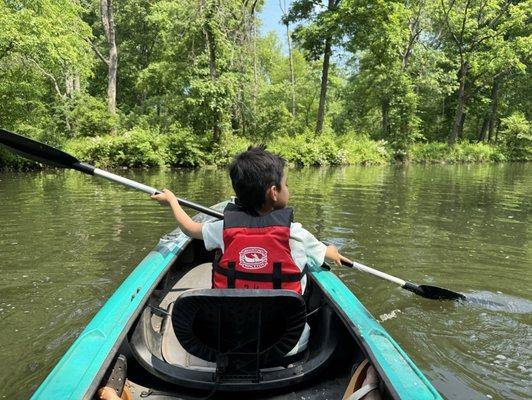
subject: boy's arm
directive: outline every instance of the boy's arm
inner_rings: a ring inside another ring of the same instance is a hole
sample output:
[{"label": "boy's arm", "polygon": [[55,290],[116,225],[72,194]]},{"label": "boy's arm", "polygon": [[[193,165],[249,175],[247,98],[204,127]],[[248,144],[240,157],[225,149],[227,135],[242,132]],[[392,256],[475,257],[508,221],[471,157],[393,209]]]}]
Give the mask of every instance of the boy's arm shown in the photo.
[{"label": "boy's arm", "polygon": [[202,228],[203,224],[192,220],[181,207],[175,195],[169,189],[164,189],[162,193],[153,195],[150,197],[164,205],[169,206],[172,210],[174,216],[180,229],[189,237],[203,240]]},{"label": "boy's arm", "polygon": [[313,261],[313,265],[320,265],[324,262],[341,265],[341,256],[339,253],[337,248],[333,245],[328,245],[320,241],[308,231],[302,227],[300,223],[292,223],[290,232],[291,238],[303,244],[307,258],[309,258]]}]

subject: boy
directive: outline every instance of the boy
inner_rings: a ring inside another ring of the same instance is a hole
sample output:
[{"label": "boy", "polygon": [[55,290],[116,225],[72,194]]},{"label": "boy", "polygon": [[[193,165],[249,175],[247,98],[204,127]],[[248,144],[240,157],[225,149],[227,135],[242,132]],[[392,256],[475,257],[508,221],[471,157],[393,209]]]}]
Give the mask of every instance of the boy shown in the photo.
[{"label": "boy", "polygon": [[[307,279],[305,273],[307,265],[321,266],[324,261],[341,265],[341,258],[335,246],[327,246],[318,240],[298,223],[292,223],[292,209],[286,208],[289,198],[285,162],[282,158],[255,146],[236,156],[230,167],[230,176],[237,199],[236,204],[229,204],[224,212],[224,220],[205,223],[194,222],[182,209],[173,193],[166,189],[160,194],[150,196],[155,200],[170,207],[180,228],[187,236],[203,240],[207,250],[220,249],[224,255],[213,263],[214,272],[213,287],[218,288],[279,288],[293,290],[300,294],[304,293]],[[120,400],[114,390],[104,386],[98,393],[101,400]],[[300,340],[301,343],[308,339],[308,325]],[[298,350],[299,343],[290,353]],[[266,276],[271,277],[271,281],[263,279]],[[260,275],[260,280],[253,279]]]},{"label": "boy", "polygon": [[236,156],[230,167],[230,176],[237,199],[235,204],[229,204],[224,213],[224,221],[201,223],[193,221],[180,206],[174,194],[166,188],[161,194],[153,195],[151,198],[170,207],[181,230],[190,237],[203,240],[207,250],[220,249],[224,255],[213,264],[214,271],[213,288],[279,288],[293,290],[303,295],[307,280],[305,274],[307,266],[320,266],[325,261],[341,265],[341,258],[335,246],[325,246],[299,224],[292,222],[292,209],[286,208],[289,198],[284,159],[259,147],[254,147]]}]

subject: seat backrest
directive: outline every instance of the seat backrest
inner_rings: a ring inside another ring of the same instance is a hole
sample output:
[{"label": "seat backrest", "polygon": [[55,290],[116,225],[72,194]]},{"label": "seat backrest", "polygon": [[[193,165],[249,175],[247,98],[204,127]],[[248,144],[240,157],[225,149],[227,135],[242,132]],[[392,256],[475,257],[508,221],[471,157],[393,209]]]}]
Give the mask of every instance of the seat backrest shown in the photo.
[{"label": "seat backrest", "polygon": [[184,292],[175,302],[172,313],[172,322],[175,333],[183,348],[192,355],[211,362],[216,362],[219,370],[248,371],[262,367],[282,358],[297,344],[306,323],[306,311],[304,299],[295,292],[284,290],[224,289],[201,289]]}]

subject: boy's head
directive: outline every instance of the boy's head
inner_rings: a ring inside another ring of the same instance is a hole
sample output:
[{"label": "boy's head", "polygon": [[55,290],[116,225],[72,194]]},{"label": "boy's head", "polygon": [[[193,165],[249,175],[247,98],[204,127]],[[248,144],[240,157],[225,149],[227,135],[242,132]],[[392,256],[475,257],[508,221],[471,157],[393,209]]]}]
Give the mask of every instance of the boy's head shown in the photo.
[{"label": "boy's head", "polygon": [[281,157],[265,150],[261,147],[250,147],[248,150],[237,155],[230,166],[230,175],[232,182],[232,186],[239,201],[245,208],[255,211],[261,211],[267,208],[272,208],[276,209],[285,207],[288,201],[289,194],[286,184],[286,177],[284,173],[285,160]]}]

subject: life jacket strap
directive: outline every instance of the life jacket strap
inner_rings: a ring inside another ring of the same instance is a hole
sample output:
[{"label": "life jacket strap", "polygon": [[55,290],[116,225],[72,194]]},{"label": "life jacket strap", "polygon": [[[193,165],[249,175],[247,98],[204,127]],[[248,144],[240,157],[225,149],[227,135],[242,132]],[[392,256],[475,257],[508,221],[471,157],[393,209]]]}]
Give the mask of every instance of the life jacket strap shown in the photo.
[{"label": "life jacket strap", "polygon": [[281,262],[273,262],[273,274],[254,273],[235,270],[235,262],[228,262],[228,268],[222,268],[216,260],[213,264],[213,271],[227,277],[228,281],[228,288],[235,288],[235,279],[259,282],[269,282],[273,283],[274,289],[280,289],[283,282],[297,282],[301,280],[308,271],[308,267],[305,265],[304,269],[299,273],[287,274],[281,274]]},{"label": "life jacket strap", "polygon": [[279,262],[273,262],[273,278],[272,276],[273,289],[281,289],[282,281],[281,282],[282,277],[281,268],[283,263]]},{"label": "life jacket strap", "polygon": [[228,261],[227,278],[227,287],[231,289],[235,289],[236,279],[236,264],[234,261],[230,261],[229,263]]}]

